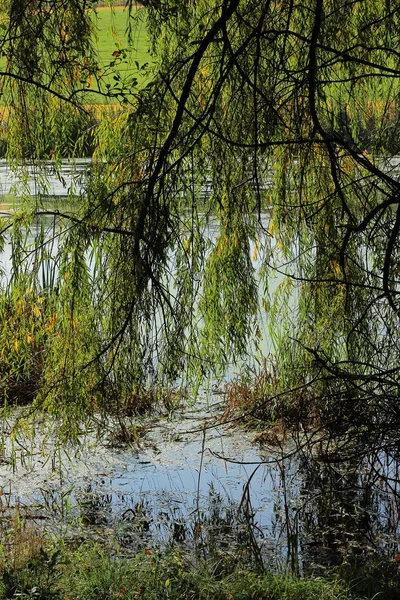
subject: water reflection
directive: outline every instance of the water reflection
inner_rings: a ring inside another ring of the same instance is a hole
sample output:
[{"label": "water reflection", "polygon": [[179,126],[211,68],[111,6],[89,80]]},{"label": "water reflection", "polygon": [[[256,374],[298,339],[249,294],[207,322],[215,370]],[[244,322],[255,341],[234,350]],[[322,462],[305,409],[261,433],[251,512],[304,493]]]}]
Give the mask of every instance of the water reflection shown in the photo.
[{"label": "water reflection", "polygon": [[303,475],[303,482],[299,492],[302,506],[299,515],[299,540],[302,565],[304,573],[319,572],[325,568],[350,563],[356,565],[367,560],[382,559],[396,562],[399,556],[400,530],[399,457],[383,452],[376,455],[360,457],[358,461],[341,462],[337,464],[318,461],[311,457],[303,456],[298,463]]},{"label": "water reflection", "polygon": [[42,197],[48,197],[67,198],[71,193],[78,194],[82,191],[87,171],[91,164],[91,159],[64,159],[61,163],[56,165],[50,161],[38,163],[28,162],[14,170],[5,159],[0,159],[0,197],[3,196],[1,207],[9,208],[10,202],[23,196],[29,196],[33,198]]},{"label": "water reflection", "polygon": [[[84,486],[75,488],[73,495],[75,508],[69,516],[78,517],[86,535],[101,536],[106,532],[116,540],[123,551],[130,553],[174,545],[204,556],[223,556],[233,561],[239,560],[280,571],[289,571],[307,575],[321,575],[331,568],[346,565],[358,566],[379,561],[395,564],[399,556],[400,530],[399,526],[400,502],[398,486],[399,458],[382,454],[374,459],[366,457],[358,461],[333,465],[305,455],[263,465],[247,487],[252,471],[247,470],[245,479],[240,474],[243,468],[240,464],[212,464],[214,475],[211,481],[207,476],[197,489],[188,483],[198,475],[191,465],[174,461],[168,466],[131,466],[124,475],[116,473],[111,480],[93,481]],[[173,480],[181,479],[181,487],[174,489]],[[188,459],[192,458],[193,445],[187,452]],[[206,470],[211,470],[210,462]]]},{"label": "water reflection", "polygon": [[[19,513],[47,530],[74,539],[114,540],[122,552],[128,554],[176,545],[186,552],[255,564],[270,569],[320,575],[330,569],[347,565],[357,568],[372,564],[385,565],[396,570],[400,555],[400,461],[395,452],[381,451],[373,455],[365,453],[350,460],[321,456],[313,450],[296,454],[294,446],[258,450],[251,443],[251,435],[220,424],[207,431],[205,441],[200,427],[182,418],[173,422],[166,421],[150,430],[139,451],[113,448],[103,443],[91,448],[94,440],[86,439],[78,456],[59,458],[64,450],[48,447],[49,439],[22,440],[18,450],[14,446],[14,463],[11,463],[10,440],[5,440],[0,475],[3,490],[0,499],[1,519],[14,516],[17,505]],[[26,458],[28,443],[30,455]]]}]

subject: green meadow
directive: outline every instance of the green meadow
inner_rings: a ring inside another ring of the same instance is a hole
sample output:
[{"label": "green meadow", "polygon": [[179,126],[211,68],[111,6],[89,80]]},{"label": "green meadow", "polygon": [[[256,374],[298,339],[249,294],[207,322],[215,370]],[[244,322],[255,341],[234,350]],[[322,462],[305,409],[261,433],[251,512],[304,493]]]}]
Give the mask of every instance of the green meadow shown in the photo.
[{"label": "green meadow", "polygon": [[[103,74],[103,81],[110,85],[110,89],[118,89],[119,84],[115,77],[117,72],[123,81],[125,80],[133,86],[136,78],[139,85],[146,81],[141,67],[150,61],[149,51],[149,45],[143,9],[133,9],[130,17],[127,9],[123,7],[117,7],[113,9],[107,8],[98,8],[95,20],[97,31],[96,47],[99,57],[100,68]],[[113,103],[117,100],[107,99],[97,94],[89,94],[88,103]],[[129,38],[129,24],[131,31],[131,44]]]},{"label": "green meadow", "polygon": [[[109,84],[111,91],[120,88],[120,84],[115,78],[119,74],[121,78],[129,88],[133,89],[135,78],[138,85],[145,83],[146,79],[141,67],[150,61],[148,36],[145,20],[145,14],[143,9],[133,9],[130,16],[127,8],[119,6],[112,9],[108,7],[99,7],[93,17],[97,32],[97,38],[94,45],[99,57],[99,65],[103,83]],[[87,104],[119,104],[119,97],[107,98],[97,93],[88,91],[83,102]],[[0,67],[4,68],[6,60],[2,57],[0,61]],[[97,87],[96,82],[92,81],[91,87],[94,91]],[[5,105],[4,100],[0,101],[0,105]],[[131,40],[128,32],[130,24]]]}]

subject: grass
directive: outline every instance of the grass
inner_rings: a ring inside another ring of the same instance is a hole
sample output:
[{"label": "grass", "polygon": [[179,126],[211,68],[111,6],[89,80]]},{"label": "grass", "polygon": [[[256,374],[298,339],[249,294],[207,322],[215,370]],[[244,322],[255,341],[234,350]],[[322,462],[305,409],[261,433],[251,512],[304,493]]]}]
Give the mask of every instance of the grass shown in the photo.
[{"label": "grass", "polygon": [[[130,18],[132,29],[132,46],[129,46],[128,29],[127,31],[129,17],[127,9],[123,7],[117,7],[112,10],[106,7],[98,9],[95,21],[98,32],[98,38],[95,45],[99,56],[99,61],[103,74],[103,81],[113,87],[119,84],[114,78],[116,71],[122,79],[130,81],[137,79],[138,84],[144,83],[145,77],[142,66],[150,61],[148,37],[143,10],[139,9],[133,10]],[[88,93],[87,104],[101,104],[110,101],[99,95]],[[121,52],[119,56],[115,55]]]},{"label": "grass", "polygon": [[[94,45],[98,53],[100,70],[103,74],[103,82],[113,87],[118,86],[118,82],[113,77],[119,75],[131,85],[132,80],[136,79],[139,85],[145,81],[145,74],[142,68],[146,63],[150,62],[149,47],[149,42],[143,9],[133,9],[130,18],[127,8],[119,6],[112,9],[108,7],[101,7],[97,9],[94,19],[97,31],[97,39]],[[108,99],[99,94],[88,91],[85,97],[85,104],[116,104],[116,100]],[[132,38],[132,45],[129,44],[128,27],[129,19],[131,24]],[[0,66],[5,66],[5,59],[0,57]],[[119,56],[114,55],[121,52]]]},{"label": "grass", "polygon": [[[7,555],[3,553],[3,559],[1,563],[0,598],[78,600],[165,600],[262,600],[347,600],[353,597],[347,587],[336,580],[312,579],[301,580],[284,575],[263,574],[240,568],[228,571],[221,562],[217,563],[210,560],[190,558],[177,549],[163,553],[146,548],[145,552],[129,558],[107,551],[95,543],[85,542],[73,549],[61,543],[56,547],[45,542],[37,536],[37,543],[29,546],[31,551],[24,550],[20,557],[11,556],[13,552],[22,552],[20,543]],[[26,534],[31,542],[35,534],[28,530]]]},{"label": "grass", "polygon": [[[127,31],[128,19],[128,11],[123,7],[117,7],[112,10],[108,8],[97,9],[96,25],[98,29],[98,40],[96,45],[100,57],[100,61],[103,65],[112,60],[112,55],[115,50],[119,48],[128,46],[128,35]],[[144,18],[141,9],[133,10],[131,17],[132,24],[133,44],[130,54],[131,62],[136,61],[142,64],[149,60],[148,47],[148,37]],[[135,71],[127,66],[126,70]]]}]

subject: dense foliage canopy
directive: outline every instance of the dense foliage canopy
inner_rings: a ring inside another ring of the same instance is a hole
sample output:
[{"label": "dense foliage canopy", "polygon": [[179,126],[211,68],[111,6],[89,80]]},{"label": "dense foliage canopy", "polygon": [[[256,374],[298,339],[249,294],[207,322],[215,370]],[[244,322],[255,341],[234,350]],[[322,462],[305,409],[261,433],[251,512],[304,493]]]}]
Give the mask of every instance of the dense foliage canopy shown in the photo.
[{"label": "dense foliage canopy", "polygon": [[[71,201],[63,212],[62,232],[48,240],[44,227],[37,241],[33,262],[27,263],[22,234],[30,217],[50,212],[37,201],[33,211],[18,212],[11,223],[14,273],[1,301],[4,316],[0,356],[4,397],[19,396],[29,380],[35,402],[63,418],[73,434],[71,414],[82,417],[155,387],[202,382],[207,375],[226,373],[227,369],[267,352],[261,339],[266,322],[274,348],[273,364],[265,363],[264,387],[252,411],[268,419],[287,405],[303,427],[315,419],[343,432],[357,425],[358,435],[378,437],[383,445],[396,441],[399,418],[399,298],[400,222],[399,141],[400,7],[396,0],[308,0],[302,4],[289,0],[148,0],[136,15],[131,5],[129,23],[134,32],[137,17],[146,19],[151,38],[152,63],[148,85],[137,86],[116,76],[114,88],[105,85],[92,51],[94,3],[71,0],[1,0],[2,94],[7,107],[8,154],[18,165],[28,158],[39,160],[65,155],[65,148],[78,153],[87,143],[87,127],[94,136],[93,166],[84,193]],[[85,98],[88,89],[119,99],[120,107],[92,127]],[[58,252],[55,264],[48,262],[50,247]],[[43,270],[52,272],[43,280]]]}]

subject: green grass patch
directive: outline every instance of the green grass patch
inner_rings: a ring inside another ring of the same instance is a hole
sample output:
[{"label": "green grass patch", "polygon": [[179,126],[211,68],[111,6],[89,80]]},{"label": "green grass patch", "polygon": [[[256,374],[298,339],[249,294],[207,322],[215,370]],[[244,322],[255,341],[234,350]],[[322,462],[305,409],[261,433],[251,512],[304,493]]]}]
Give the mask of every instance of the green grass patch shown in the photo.
[{"label": "green grass patch", "polygon": [[[123,7],[117,7],[112,10],[108,8],[98,8],[95,21],[98,32],[98,38],[95,45],[99,56],[99,63],[103,76],[103,82],[110,85],[110,90],[121,88],[120,80],[129,88],[134,89],[135,79],[138,86],[146,82],[146,75],[142,67],[151,60],[149,53],[149,42],[143,9],[134,9],[129,17],[128,10]],[[88,94],[87,103],[112,103],[116,101],[105,98],[97,94]],[[130,21],[132,36],[131,45],[129,42],[128,27]]]},{"label": "green grass patch", "polygon": [[[112,60],[112,55],[115,50],[121,47],[128,48],[128,10],[123,7],[117,7],[113,10],[108,8],[98,9],[95,22],[98,29],[98,40],[96,45],[100,58],[101,64],[105,64]],[[141,64],[148,62],[149,58],[148,49],[149,43],[143,9],[134,9],[131,16],[133,44],[129,54],[131,62],[137,61]],[[128,65],[127,70],[131,70]]]},{"label": "green grass patch", "polygon": [[[97,38],[93,44],[98,54],[100,71],[103,75],[102,82],[110,85],[110,90],[121,88],[121,81],[129,89],[134,90],[136,80],[138,86],[146,82],[146,74],[143,67],[146,63],[150,63],[151,59],[149,52],[149,42],[144,9],[133,9],[130,17],[127,8],[119,6],[113,9],[106,7],[98,8],[93,18],[97,31]],[[114,98],[110,99],[88,90],[84,99],[85,104],[118,104],[118,99]],[[0,57],[0,68],[5,69],[5,57]],[[131,27],[131,44],[129,40],[128,27],[129,23]],[[92,80],[92,89],[97,89],[96,81]],[[4,104],[4,99],[0,99],[0,106]]]},{"label": "green grass patch", "polygon": [[0,583],[0,598],[31,598],[69,600],[75,599],[86,600],[165,600],[346,600],[354,597],[346,586],[333,579],[298,579],[285,575],[279,576],[238,568],[231,570],[225,568],[223,561],[200,560],[174,549],[163,554],[149,550],[135,556],[126,558],[110,553],[93,543],[83,543],[80,547],[70,550],[62,545],[57,549],[37,543],[21,547],[22,556],[16,557],[8,564],[3,559]]}]

